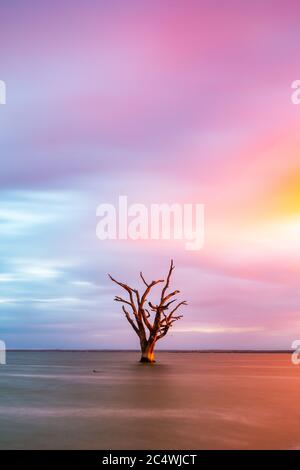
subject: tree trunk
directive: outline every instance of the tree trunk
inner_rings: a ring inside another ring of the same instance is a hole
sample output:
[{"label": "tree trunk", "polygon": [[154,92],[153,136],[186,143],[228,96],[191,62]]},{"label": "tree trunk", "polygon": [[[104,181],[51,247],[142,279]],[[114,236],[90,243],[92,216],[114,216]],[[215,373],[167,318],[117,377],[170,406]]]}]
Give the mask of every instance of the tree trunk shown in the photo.
[{"label": "tree trunk", "polygon": [[154,357],[154,351],[155,341],[149,341],[145,344],[144,344],[141,346],[142,354],[140,361],[140,362],[149,363],[153,363],[155,362]]}]

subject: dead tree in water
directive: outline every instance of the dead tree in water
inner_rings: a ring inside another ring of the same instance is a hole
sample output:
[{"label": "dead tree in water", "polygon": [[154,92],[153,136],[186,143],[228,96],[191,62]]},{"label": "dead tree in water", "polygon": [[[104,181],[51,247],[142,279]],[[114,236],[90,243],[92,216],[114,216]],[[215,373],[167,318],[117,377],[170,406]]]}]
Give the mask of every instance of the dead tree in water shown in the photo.
[{"label": "dead tree in water", "polygon": [[[143,293],[140,294],[137,289],[133,289],[126,284],[116,280],[109,274],[111,280],[123,288],[128,293],[128,298],[124,299],[117,295],[114,300],[123,304],[122,309],[128,321],[138,336],[140,341],[140,345],[142,354],[141,358],[141,362],[154,363],[154,349],[156,342],[164,337],[172,326],[174,322],[180,319],[184,315],[176,315],[177,310],[183,305],[187,305],[187,301],[182,301],[174,305],[177,299],[173,298],[181,291],[177,290],[167,294],[171,277],[174,268],[173,260],[172,259],[166,280],[161,279],[147,283],[141,271],[140,276],[146,287]],[[149,301],[147,303],[147,298],[152,288],[160,283],[164,283],[161,293],[159,303],[155,305]]]}]

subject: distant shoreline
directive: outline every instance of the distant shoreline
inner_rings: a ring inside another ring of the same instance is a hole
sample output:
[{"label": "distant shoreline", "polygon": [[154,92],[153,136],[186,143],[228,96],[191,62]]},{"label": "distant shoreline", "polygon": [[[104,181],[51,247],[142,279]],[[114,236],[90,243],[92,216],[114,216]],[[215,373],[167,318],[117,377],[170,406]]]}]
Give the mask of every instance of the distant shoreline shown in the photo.
[{"label": "distant shoreline", "polygon": [[[156,352],[161,353],[213,353],[220,354],[224,353],[243,354],[260,354],[264,353],[273,354],[284,354],[282,353],[290,354],[292,350],[269,350],[265,349],[256,350],[246,349],[241,350],[233,349],[202,349],[200,350],[159,350]],[[136,353],[141,352],[137,349],[8,349],[7,352],[75,352],[84,352],[89,353],[102,352],[107,352],[111,353],[116,352],[132,352]]]}]

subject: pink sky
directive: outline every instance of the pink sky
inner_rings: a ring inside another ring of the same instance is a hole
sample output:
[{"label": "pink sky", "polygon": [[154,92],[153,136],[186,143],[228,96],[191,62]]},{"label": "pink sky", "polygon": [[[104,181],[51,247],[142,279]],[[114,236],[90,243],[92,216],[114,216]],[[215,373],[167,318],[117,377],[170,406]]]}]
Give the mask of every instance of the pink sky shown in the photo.
[{"label": "pink sky", "polygon": [[[164,1],[27,1],[23,3],[13,0],[0,7],[1,23],[0,42],[1,46],[0,78],[7,83],[7,105],[0,107],[1,182],[1,203],[0,334],[10,347],[86,347],[97,348],[136,347],[136,340],[112,299],[117,292],[106,277],[107,271],[135,285],[141,268],[149,278],[162,276],[172,256],[177,267],[175,283],[189,303],[183,319],[161,346],[169,348],[289,348],[300,332],[299,262],[300,258],[300,174],[299,137],[300,107],[291,103],[291,82],[300,78],[299,39],[299,1],[245,2]],[[102,202],[115,203],[120,194],[126,194],[132,203],[205,203],[205,246],[201,252],[186,252],[182,242],[100,242],[95,235],[97,205]]]}]

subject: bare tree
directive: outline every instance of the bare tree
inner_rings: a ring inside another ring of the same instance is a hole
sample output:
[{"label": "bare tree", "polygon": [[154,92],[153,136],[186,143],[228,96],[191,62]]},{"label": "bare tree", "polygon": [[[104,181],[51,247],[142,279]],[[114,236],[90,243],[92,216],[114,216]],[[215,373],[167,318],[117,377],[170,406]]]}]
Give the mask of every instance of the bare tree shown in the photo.
[{"label": "bare tree", "polygon": [[[116,296],[114,300],[123,304],[122,309],[128,321],[139,338],[142,355],[141,362],[154,362],[154,349],[156,342],[164,337],[175,322],[184,316],[176,314],[177,310],[183,305],[187,305],[187,301],[182,301],[176,304],[177,299],[173,297],[180,293],[179,289],[167,294],[170,283],[171,276],[174,269],[173,259],[172,259],[166,280],[155,280],[149,283],[145,279],[141,271],[140,276],[145,286],[144,292],[140,294],[137,289],[134,289],[126,284],[118,281],[109,275],[110,279],[124,289],[127,293],[127,298]],[[161,293],[159,302],[155,305],[146,299],[153,287],[160,283],[164,283]]]}]

